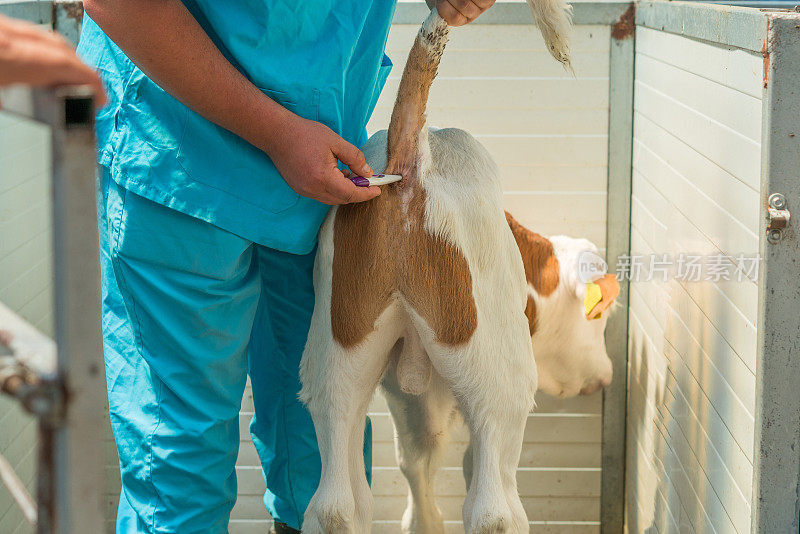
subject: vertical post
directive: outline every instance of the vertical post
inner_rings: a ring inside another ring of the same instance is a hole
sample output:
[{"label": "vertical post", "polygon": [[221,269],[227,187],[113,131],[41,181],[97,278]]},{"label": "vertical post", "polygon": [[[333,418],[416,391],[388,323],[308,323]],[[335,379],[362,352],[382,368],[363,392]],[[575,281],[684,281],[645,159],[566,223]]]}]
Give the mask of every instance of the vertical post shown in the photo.
[{"label": "vertical post", "polygon": [[52,15],[53,29],[64,37],[76,47],[79,39],[83,16],[82,0],[54,0],[52,7]]},{"label": "vertical post", "polygon": [[797,309],[800,298],[800,244],[798,240],[797,223],[791,218],[785,230],[768,234],[769,217],[767,209],[769,196],[777,192],[786,198],[786,206],[796,217],[800,217],[800,54],[800,17],[790,13],[771,13],[768,18],[767,40],[765,44],[762,152],[761,202],[764,215],[760,224],[760,254],[762,259],[759,283],[754,464],[751,531],[755,533],[797,533],[800,528],[800,340],[800,314]]},{"label": "vertical post", "polygon": [[57,378],[64,399],[61,416],[41,420],[40,495],[50,514],[41,514],[39,532],[72,533],[98,533],[104,530],[103,500],[104,486],[103,410],[105,403],[105,384],[100,332],[99,249],[96,216],[94,110],[93,99],[85,89],[59,89],[54,102],[45,102],[38,107],[52,128],[52,154],[56,338],[58,359]]},{"label": "vertical post", "polygon": [[[42,470],[51,472],[53,493],[50,497],[55,513],[52,531],[60,534],[104,531],[105,457],[103,443],[105,432],[103,414],[106,402],[102,352],[99,280],[99,242],[96,216],[94,110],[93,99],[79,92],[65,95],[58,105],[60,113],[53,130],[53,192],[56,292],[56,336],[59,358],[59,372],[67,401],[64,421],[59,426],[48,428],[47,420],[42,422],[40,434],[43,446],[52,448],[52,457],[40,457]],[[82,2],[75,0],[54,0],[52,17],[54,29],[75,45],[78,41],[83,15]]]},{"label": "vertical post", "polygon": [[[606,253],[611,269],[615,268],[617,258],[630,253],[631,172],[632,154],[635,8],[632,3],[616,24],[612,26],[610,47],[609,76],[608,169],[607,200],[607,228]],[[601,532],[605,534],[622,534],[624,523],[626,423],[628,355],[628,281],[620,280],[619,308],[609,319],[606,332],[606,343],[609,356],[612,360],[614,376],[611,385],[604,390],[602,417]]]}]

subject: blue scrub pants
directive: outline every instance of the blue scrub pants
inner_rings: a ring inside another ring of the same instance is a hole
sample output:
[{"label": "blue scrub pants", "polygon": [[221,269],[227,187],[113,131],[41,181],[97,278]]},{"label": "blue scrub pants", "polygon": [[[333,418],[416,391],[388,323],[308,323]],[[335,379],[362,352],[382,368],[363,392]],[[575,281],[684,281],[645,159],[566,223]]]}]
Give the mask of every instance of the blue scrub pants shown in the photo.
[{"label": "blue scrub pants", "polygon": [[[297,397],[300,386],[298,372],[314,302],[312,275],[314,254],[294,255],[260,246],[203,221],[150,201],[117,185],[107,168],[102,167],[98,207],[101,245],[104,349],[111,422],[119,454],[122,484],[117,521],[117,533],[225,533],[237,491],[235,468],[239,439],[238,417],[248,372],[251,380],[256,412],[249,429],[261,460],[267,490],[263,500],[272,517],[300,529],[303,513],[320,480],[320,460],[312,419]],[[365,459],[370,470],[370,432],[367,424]]]}]

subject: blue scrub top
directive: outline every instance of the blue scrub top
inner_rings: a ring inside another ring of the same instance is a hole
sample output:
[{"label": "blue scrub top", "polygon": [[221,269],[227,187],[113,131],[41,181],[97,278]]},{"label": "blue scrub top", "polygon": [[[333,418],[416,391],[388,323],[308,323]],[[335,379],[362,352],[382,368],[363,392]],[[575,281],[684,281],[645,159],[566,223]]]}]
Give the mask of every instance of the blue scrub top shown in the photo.
[{"label": "blue scrub top", "polygon": [[[89,17],[85,17],[78,51],[84,60],[100,72],[108,90],[109,104],[97,113],[99,163],[108,167],[119,185],[149,199],[205,221],[260,244],[286,252],[304,254],[311,251],[328,206],[296,194],[281,177],[269,158],[244,140],[193,112],[156,85],[115,45]],[[182,0],[227,59],[269,97],[304,118],[322,122],[351,143],[360,146],[366,139],[365,127],[392,66],[384,50],[396,0]]]}]

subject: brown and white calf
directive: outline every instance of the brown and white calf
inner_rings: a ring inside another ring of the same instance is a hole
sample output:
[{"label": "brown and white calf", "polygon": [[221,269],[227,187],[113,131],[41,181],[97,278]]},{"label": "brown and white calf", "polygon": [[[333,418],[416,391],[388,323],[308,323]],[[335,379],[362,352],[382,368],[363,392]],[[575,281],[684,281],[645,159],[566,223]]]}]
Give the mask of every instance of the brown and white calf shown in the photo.
[{"label": "brown and white calf", "polygon": [[602,290],[602,300],[587,313],[584,304],[587,289],[585,269],[581,270],[581,262],[600,258],[598,248],[590,240],[573,238],[561,235],[546,238],[522,226],[507,212],[506,217],[522,256],[528,287],[528,297],[526,311],[538,374],[538,390],[561,398],[590,394],[610,384],[612,376],[612,364],[607,355],[604,336],[608,314],[604,313],[614,302],[619,293],[619,284],[613,273],[591,278]]},{"label": "brown and white calf", "polygon": [[[517,241],[504,214],[498,169],[485,149],[468,133],[455,129],[431,130],[425,127],[425,105],[450,29],[434,10],[424,23],[409,54],[388,131],[375,134],[362,149],[372,169],[403,175],[403,181],[384,187],[381,196],[371,201],[332,209],[321,229],[314,274],[316,302],[301,366],[302,396],[313,418],[322,459],[322,480],[304,516],[304,533],[366,533],[370,531],[373,501],[365,475],[362,452],[365,415],[371,398],[380,381],[399,395],[393,413],[399,430],[414,447],[422,440],[435,446],[439,431],[456,411],[463,415],[471,434],[470,485],[462,512],[467,532],[528,532],[528,522],[516,489],[516,473],[527,415],[533,406],[538,377],[531,340],[531,324],[543,329],[547,295],[536,301],[537,320],[526,315],[531,292]],[[556,59],[568,64],[568,10],[562,0],[528,0],[550,51]],[[429,491],[430,466],[404,469],[412,488]],[[580,387],[604,381],[600,376],[579,379]],[[414,528],[413,508],[408,528],[422,531],[429,527]],[[551,382],[561,384],[555,372]]]},{"label": "brown and white calf", "polygon": [[[611,305],[620,290],[615,275],[606,275],[595,282],[603,289],[603,299],[588,318],[583,304],[587,285],[581,279],[578,262],[585,253],[597,254],[597,249],[589,240],[558,236],[545,238],[523,227],[510,214],[505,214],[522,256],[527,284],[524,294],[527,299],[525,311],[537,369],[539,390],[555,396],[565,397],[591,393],[611,383],[612,374],[611,362],[606,353],[604,334],[608,314],[604,313]],[[444,530],[442,516],[434,501],[433,488],[434,478],[454,427],[463,423],[460,403],[446,381],[434,371],[423,393],[411,392],[401,382],[397,365],[402,359],[403,346],[399,343],[394,349],[381,385],[395,426],[395,442],[398,464],[409,484],[408,504],[402,519],[402,531],[408,533],[442,534]],[[473,487],[476,435],[473,430],[463,461],[463,469],[468,489]],[[499,391],[483,391],[484,396],[501,395],[504,401],[508,398]],[[490,358],[495,364],[502,365],[502,360]],[[595,319],[589,319],[597,313],[602,314]]]}]

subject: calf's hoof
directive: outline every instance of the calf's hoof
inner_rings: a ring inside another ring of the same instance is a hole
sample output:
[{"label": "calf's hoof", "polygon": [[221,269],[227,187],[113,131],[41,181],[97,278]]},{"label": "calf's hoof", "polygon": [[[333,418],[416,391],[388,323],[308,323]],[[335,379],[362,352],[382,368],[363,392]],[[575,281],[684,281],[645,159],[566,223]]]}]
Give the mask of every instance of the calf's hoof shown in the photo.
[{"label": "calf's hoof", "polygon": [[269,531],[269,534],[300,534],[301,531],[293,528],[282,522],[275,521],[272,525]]},{"label": "calf's hoof", "polygon": [[408,507],[405,511],[401,523],[401,532],[404,534],[444,534],[444,522],[440,510],[435,506],[431,509],[426,514]]},{"label": "calf's hoof", "polygon": [[514,532],[515,531],[510,513],[502,513],[486,512],[473,515],[473,523],[470,530],[470,534],[501,534]]},{"label": "calf's hoof", "polygon": [[343,506],[339,504],[319,505],[311,504],[305,514],[303,526],[302,530],[303,534],[352,534],[354,531],[353,524],[354,510],[350,507]]}]

